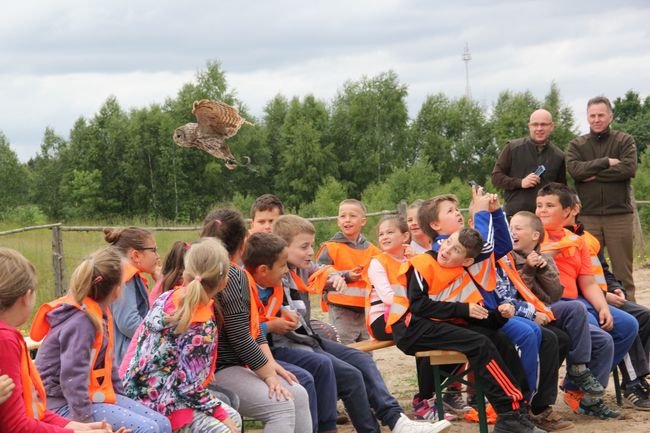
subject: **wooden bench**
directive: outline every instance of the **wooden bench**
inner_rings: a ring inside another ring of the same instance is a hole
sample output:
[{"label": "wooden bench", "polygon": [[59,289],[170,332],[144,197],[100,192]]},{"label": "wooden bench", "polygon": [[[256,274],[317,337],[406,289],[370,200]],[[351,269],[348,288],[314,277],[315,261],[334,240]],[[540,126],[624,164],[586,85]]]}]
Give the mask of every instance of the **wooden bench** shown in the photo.
[{"label": "wooden bench", "polygon": [[[459,372],[452,373],[448,373],[440,369],[440,365],[459,364],[466,364],[468,361],[465,355],[460,352],[449,350],[431,350],[429,351],[421,351],[416,353],[416,358],[428,358],[433,371],[437,410],[440,419],[444,419],[443,391],[450,384],[456,382],[460,382],[475,388],[476,392],[477,410],[479,417],[479,429],[480,433],[488,433],[488,428],[485,403],[483,390],[479,380],[475,377],[475,383],[471,383],[464,377],[472,371],[468,367]],[[440,378],[444,375],[444,381]]]},{"label": "wooden bench", "polygon": [[381,340],[366,340],[349,344],[348,343],[348,347],[354,348],[363,352],[369,352],[380,349],[390,347],[395,345],[394,340],[379,341]]}]

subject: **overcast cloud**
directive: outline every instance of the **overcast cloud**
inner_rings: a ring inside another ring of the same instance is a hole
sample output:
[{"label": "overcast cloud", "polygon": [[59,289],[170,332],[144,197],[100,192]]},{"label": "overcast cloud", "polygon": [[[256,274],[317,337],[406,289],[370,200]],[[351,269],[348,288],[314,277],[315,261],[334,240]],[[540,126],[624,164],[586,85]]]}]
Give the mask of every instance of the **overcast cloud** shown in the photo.
[{"label": "overcast cloud", "polygon": [[409,89],[408,103],[411,116],[415,116],[427,95],[442,92],[455,98],[465,93],[465,70],[461,57],[466,41],[471,49],[470,80],[473,97],[489,108],[502,90],[529,91],[541,99],[555,79],[565,100],[574,110],[581,130],[585,131],[584,106],[589,97],[602,94],[615,98],[634,88],[644,96],[650,94],[650,1],[468,1],[464,2],[356,0],[302,1],[277,0],[236,2],[189,0],[184,2],[163,0],[125,1],[29,1],[5,3],[0,18],[0,127],[23,162],[37,153],[46,126],[66,137],[78,116],[92,117],[109,95],[115,95],[124,108],[143,107],[173,95],[212,59],[220,61],[230,84],[252,113],[259,116],[266,102],[279,92],[288,97],[310,93],[329,101],[345,81],[393,69]]}]

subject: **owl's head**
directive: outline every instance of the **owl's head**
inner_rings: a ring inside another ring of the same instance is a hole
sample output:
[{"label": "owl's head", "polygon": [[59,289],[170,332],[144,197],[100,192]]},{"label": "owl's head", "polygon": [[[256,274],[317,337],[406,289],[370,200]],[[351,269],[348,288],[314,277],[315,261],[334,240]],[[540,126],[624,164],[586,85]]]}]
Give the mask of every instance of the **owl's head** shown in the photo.
[{"label": "owl's head", "polygon": [[178,146],[185,147],[197,147],[195,142],[197,133],[197,123],[189,123],[180,127],[176,128],[173,134],[173,140]]}]

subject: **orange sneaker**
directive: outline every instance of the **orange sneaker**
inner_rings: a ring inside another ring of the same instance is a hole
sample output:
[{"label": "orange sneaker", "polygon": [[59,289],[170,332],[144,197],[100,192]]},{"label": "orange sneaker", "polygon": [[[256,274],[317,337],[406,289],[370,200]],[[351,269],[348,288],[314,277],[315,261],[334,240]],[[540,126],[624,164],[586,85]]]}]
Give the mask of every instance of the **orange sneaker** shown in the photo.
[{"label": "orange sneaker", "polygon": [[568,390],[564,390],[564,400],[567,405],[577,414],[581,413],[579,409],[580,403],[584,395],[584,393],[580,391]]}]

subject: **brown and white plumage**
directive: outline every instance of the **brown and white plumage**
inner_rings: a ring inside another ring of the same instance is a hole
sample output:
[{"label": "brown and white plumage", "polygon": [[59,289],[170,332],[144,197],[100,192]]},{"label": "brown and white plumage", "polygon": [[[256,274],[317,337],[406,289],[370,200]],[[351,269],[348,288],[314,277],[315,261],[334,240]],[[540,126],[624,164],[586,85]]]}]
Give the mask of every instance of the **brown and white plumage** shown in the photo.
[{"label": "brown and white plumage", "polygon": [[247,166],[250,162],[250,158],[244,157],[247,161],[244,165],[237,162],[225,141],[226,139],[236,135],[240,128],[245,123],[253,125],[240,116],[237,109],[220,101],[200,100],[193,103],[192,112],[197,119],[197,123],[190,123],[175,129],[173,137],[174,142],[180,147],[196,147],[226,162],[226,168],[233,169],[240,165]]}]

